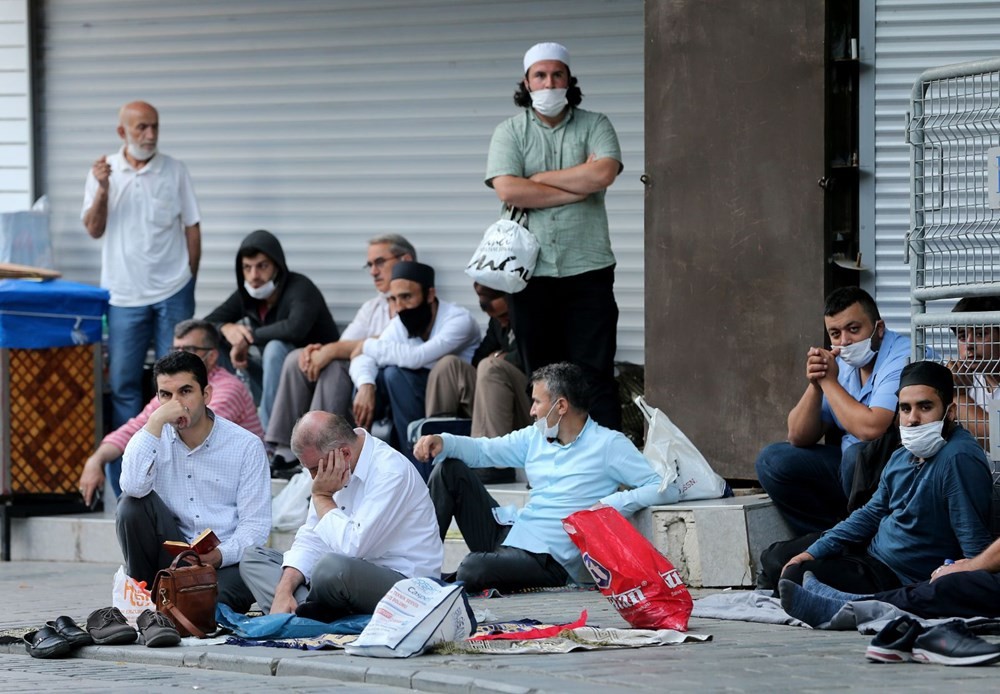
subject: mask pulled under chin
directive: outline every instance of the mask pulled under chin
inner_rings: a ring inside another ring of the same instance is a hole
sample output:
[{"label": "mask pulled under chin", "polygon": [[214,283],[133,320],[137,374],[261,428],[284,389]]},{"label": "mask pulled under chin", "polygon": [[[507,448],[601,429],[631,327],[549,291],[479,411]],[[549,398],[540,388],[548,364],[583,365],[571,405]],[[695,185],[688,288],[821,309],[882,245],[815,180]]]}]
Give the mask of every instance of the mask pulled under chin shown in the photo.
[{"label": "mask pulled under chin", "polygon": [[410,337],[419,337],[423,335],[431,321],[431,304],[427,301],[416,307],[398,311],[398,315],[403,325],[406,329]]},{"label": "mask pulled under chin", "polygon": [[913,427],[900,426],[900,433],[902,445],[912,454],[918,458],[927,459],[939,452],[946,442],[942,434],[944,423],[942,419]]},{"label": "mask pulled under chin", "polygon": [[255,288],[246,281],[244,283],[244,288],[251,297],[258,300],[265,300],[271,296],[277,287],[272,279],[267,282],[259,287]]},{"label": "mask pulled under chin", "polygon": [[566,89],[543,89],[531,92],[532,105],[535,111],[542,115],[549,117],[554,117],[560,114],[567,105]]},{"label": "mask pulled under chin", "polygon": [[533,424],[539,431],[546,440],[553,440],[558,438],[559,431],[561,420],[561,416],[554,425],[549,426],[547,422],[548,417],[555,407],[557,403],[553,403],[553,405],[545,416],[535,421]]}]

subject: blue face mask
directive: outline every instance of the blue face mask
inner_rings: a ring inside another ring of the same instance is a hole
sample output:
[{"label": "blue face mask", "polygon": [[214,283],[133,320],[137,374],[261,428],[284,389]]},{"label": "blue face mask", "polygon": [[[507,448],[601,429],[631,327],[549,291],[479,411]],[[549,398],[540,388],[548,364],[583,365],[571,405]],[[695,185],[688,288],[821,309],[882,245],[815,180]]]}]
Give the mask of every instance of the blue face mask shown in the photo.
[{"label": "blue face mask", "polygon": [[558,439],[559,427],[561,420],[561,415],[554,425],[549,426],[547,422],[549,416],[555,408],[558,402],[558,399],[552,406],[545,416],[535,421],[533,425],[538,429],[546,440]]}]

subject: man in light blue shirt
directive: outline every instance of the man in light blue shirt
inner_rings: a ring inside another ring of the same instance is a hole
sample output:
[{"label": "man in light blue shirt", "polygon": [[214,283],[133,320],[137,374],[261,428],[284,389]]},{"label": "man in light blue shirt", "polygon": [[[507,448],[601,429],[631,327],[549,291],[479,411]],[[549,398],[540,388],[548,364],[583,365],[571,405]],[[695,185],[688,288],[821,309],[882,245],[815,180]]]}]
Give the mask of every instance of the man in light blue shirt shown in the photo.
[{"label": "man in light blue shirt", "polygon": [[[580,556],[562,526],[562,520],[575,511],[608,505],[627,515],[651,505],[675,503],[680,495],[674,483],[660,490],[662,479],[624,435],[598,425],[588,414],[588,388],[581,368],[563,361],[540,368],[532,374],[532,414],[536,424],[499,438],[471,438],[444,434],[421,437],[413,451],[418,459],[436,462],[429,484],[442,539],[454,516],[471,551],[459,567],[457,576],[471,593],[488,587],[506,591],[535,587],[563,586],[568,580],[579,583],[592,582]],[[515,514],[500,508],[471,469],[486,467],[524,468],[532,492],[526,506]],[[629,488],[619,492],[620,484]]]},{"label": "man in light blue shirt", "polygon": [[[824,320],[831,345],[829,349],[814,346],[807,352],[806,369],[807,387],[799,402],[788,414],[788,441],[772,444],[762,450],[756,462],[758,479],[793,530],[800,535],[827,530],[845,517],[858,453],[864,443],[881,437],[893,423],[900,375],[910,355],[910,340],[886,329],[873,298],[861,288],[847,287],[833,291],[826,300]],[[829,437],[842,434],[840,445],[831,445]]]}]

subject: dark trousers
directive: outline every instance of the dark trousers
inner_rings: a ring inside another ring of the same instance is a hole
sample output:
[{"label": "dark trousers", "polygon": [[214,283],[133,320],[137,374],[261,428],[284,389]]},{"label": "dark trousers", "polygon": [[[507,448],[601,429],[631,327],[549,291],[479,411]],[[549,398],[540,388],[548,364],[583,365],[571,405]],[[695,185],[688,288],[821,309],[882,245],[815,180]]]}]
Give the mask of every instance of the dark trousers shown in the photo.
[{"label": "dark trousers", "polygon": [[898,588],[902,585],[897,575],[885,564],[863,551],[849,552],[839,556],[813,560],[793,565],[780,578],[791,580],[801,585],[805,571],[810,571],[822,582],[840,591],[865,595]]},{"label": "dark trousers", "polygon": [[795,534],[801,535],[828,530],[847,515],[847,505],[853,482],[857,458],[865,444],[860,443],[850,446],[842,453],[839,446],[817,445],[798,447],[786,442],[770,444],[760,452],[755,464],[758,479]]},{"label": "dark trousers", "polygon": [[534,277],[521,292],[511,295],[513,325],[519,349],[528,374],[545,365],[565,361],[578,365],[584,370],[593,388],[593,400],[589,414],[600,425],[621,430],[621,406],[614,374],[614,360],[617,349],[617,324],[619,313],[613,292],[614,266],[602,269],[564,278]]},{"label": "dark trousers", "polygon": [[386,404],[389,408],[393,425],[396,448],[406,456],[426,481],[430,473],[430,464],[417,460],[413,455],[412,446],[408,440],[407,429],[410,422],[422,419],[425,415],[425,403],[426,389],[430,371],[426,369],[410,369],[394,366],[386,366],[379,370],[376,380],[376,401],[383,405],[376,413],[384,413]]},{"label": "dark trousers", "polygon": [[551,555],[535,553],[518,548],[501,545],[510,531],[510,526],[498,525],[491,510],[498,506],[474,471],[458,459],[446,459],[434,467],[429,480],[429,492],[436,511],[440,532],[443,540],[453,517],[456,521],[471,552],[458,567],[457,579],[464,582],[469,592],[477,592],[489,588],[507,591],[536,587],[565,586],[568,579],[566,571]]},{"label": "dark trousers", "polygon": [[873,599],[889,603],[919,617],[930,619],[958,617],[963,618],[981,617],[1000,618],[1000,575],[980,570],[947,574],[932,582],[926,581],[873,594]]},{"label": "dark trousers", "polygon": [[[165,540],[186,541],[179,529],[172,512],[154,491],[142,498],[124,496],[120,497],[116,513],[116,528],[118,539],[124,558],[128,575],[139,581],[144,581],[151,590],[157,571],[169,567],[174,558],[161,546]],[[255,599],[240,576],[237,563],[217,570],[218,590],[218,600],[239,612],[247,612]]]}]

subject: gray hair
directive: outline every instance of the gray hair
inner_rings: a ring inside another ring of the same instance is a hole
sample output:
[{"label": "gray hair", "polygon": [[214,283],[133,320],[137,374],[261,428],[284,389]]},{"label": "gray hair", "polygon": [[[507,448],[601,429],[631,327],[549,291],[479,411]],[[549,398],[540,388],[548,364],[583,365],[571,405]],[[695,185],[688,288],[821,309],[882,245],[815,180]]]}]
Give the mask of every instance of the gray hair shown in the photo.
[{"label": "gray hair", "polygon": [[541,367],[532,373],[530,381],[533,385],[538,382],[544,382],[552,399],[565,398],[571,407],[582,412],[588,412],[591,399],[591,388],[588,380],[583,370],[578,365],[567,362],[560,362]]},{"label": "gray hair", "polygon": [[301,460],[302,454],[305,450],[311,448],[323,455],[343,445],[351,445],[357,441],[357,435],[344,417],[327,412],[315,410],[302,415],[292,429],[290,446],[295,456]]},{"label": "gray hair", "polygon": [[368,241],[368,245],[388,244],[390,248],[390,252],[395,256],[401,256],[408,253],[415,262],[417,259],[417,254],[415,249],[411,243],[403,236],[399,234],[384,234],[373,237]]},{"label": "gray hair", "polygon": [[188,319],[175,324],[173,336],[178,339],[185,337],[194,330],[200,330],[204,332],[207,346],[213,349],[218,349],[220,340],[218,329],[213,323],[198,319]]}]

